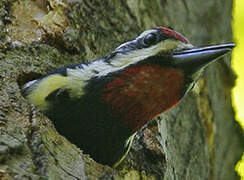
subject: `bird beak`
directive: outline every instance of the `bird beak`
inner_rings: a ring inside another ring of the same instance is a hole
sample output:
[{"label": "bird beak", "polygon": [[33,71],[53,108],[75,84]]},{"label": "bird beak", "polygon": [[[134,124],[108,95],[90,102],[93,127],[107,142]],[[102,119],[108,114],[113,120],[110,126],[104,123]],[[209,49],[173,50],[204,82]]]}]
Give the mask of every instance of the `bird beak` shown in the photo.
[{"label": "bird beak", "polygon": [[181,68],[191,73],[193,73],[199,70],[215,60],[219,58],[232,50],[235,45],[236,44],[220,44],[222,45],[208,46],[209,47],[194,48],[189,50],[185,50],[180,52],[173,53],[171,57],[172,58],[172,62],[174,66]]}]

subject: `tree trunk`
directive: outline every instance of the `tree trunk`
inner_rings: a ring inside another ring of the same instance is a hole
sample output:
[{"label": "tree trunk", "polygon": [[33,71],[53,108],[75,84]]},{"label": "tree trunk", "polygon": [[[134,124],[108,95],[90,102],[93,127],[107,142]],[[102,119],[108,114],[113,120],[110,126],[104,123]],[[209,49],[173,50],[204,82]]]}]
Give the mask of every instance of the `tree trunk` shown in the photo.
[{"label": "tree trunk", "polygon": [[160,116],[137,134],[127,158],[115,169],[97,163],[88,155],[83,155],[82,151],[58,134],[50,121],[34,107],[30,105],[22,96],[19,87],[29,80],[34,79],[52,69],[69,64],[88,61],[104,56],[120,44],[134,37],[144,30],[157,26],[163,26],[170,27],[183,34],[196,46],[232,42],[231,20],[232,8],[232,0],[214,0],[210,1],[180,0],[176,1],[158,0],[153,1],[143,0],[112,1],[86,0],[68,0],[64,1],[52,0],[41,0],[37,1],[29,0],[5,0],[0,2],[0,100],[0,179],[122,179],[222,179],[239,179],[234,169],[236,163],[241,157],[243,150],[243,139],[240,127],[235,121],[231,101],[230,91],[234,84],[235,77],[230,67],[230,56],[210,65],[205,71],[194,90],[189,94],[174,108]]}]

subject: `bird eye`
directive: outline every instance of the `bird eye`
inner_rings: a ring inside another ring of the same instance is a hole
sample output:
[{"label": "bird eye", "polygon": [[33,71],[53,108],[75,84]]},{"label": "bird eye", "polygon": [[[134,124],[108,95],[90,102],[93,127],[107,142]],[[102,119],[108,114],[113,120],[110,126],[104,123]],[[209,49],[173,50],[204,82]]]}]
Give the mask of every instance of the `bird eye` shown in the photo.
[{"label": "bird eye", "polygon": [[144,45],[149,46],[157,43],[157,35],[155,33],[151,33],[147,35],[146,35],[144,39],[143,40]]}]

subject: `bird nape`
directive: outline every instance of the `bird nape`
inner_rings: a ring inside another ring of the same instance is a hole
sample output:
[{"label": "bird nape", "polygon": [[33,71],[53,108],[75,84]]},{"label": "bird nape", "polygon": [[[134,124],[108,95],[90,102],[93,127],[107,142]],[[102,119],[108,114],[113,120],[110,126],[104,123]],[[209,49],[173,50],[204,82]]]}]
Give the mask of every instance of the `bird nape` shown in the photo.
[{"label": "bird nape", "polygon": [[177,104],[197,80],[201,71],[205,66],[232,50],[235,44],[225,44],[200,48],[195,47],[182,35],[172,30],[162,27],[157,27],[150,30],[145,31],[134,39],[121,45],[105,57],[91,62],[71,65],[52,71],[38,79],[29,82],[24,85],[22,89],[23,94],[30,102],[38,107],[54,124],[58,132],[87,153],[98,162],[109,165],[117,165],[128,150],[133,139],[133,135],[144,125],[150,121],[156,116]]}]

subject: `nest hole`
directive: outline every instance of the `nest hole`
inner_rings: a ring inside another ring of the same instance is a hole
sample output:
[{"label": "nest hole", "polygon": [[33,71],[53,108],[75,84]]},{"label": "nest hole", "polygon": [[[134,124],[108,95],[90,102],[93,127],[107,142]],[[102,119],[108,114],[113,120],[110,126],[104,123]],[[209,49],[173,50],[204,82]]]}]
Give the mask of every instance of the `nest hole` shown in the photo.
[{"label": "nest hole", "polygon": [[20,74],[17,79],[17,83],[18,85],[21,90],[21,94],[23,95],[22,88],[26,83],[33,80],[38,79],[42,76],[43,76],[42,74],[34,72],[32,72],[26,73],[24,72]]}]

